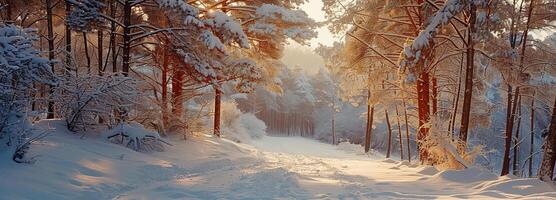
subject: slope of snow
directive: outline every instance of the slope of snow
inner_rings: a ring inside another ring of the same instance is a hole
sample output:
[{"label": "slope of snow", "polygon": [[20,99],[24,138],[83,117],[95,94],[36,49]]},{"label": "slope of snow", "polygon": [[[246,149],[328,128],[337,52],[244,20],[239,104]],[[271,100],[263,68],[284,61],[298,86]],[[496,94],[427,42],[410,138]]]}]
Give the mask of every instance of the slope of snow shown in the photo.
[{"label": "slope of snow", "polygon": [[439,198],[444,199],[463,198],[502,199],[511,198],[556,199],[556,189],[535,179],[521,179],[507,176],[501,177],[475,168],[459,171],[439,171],[432,167],[419,165],[387,159],[381,159],[382,155],[359,155],[345,146],[340,148],[305,138],[264,137],[249,144],[237,144],[231,141],[204,136],[185,141],[174,140],[166,152],[139,153],[88,134],[85,139],[64,131],[59,121],[47,121],[40,124],[42,129],[51,128],[53,133],[43,141],[33,144],[29,156],[39,156],[36,163],[28,165],[15,164],[9,160],[9,152],[0,152],[0,171],[2,175],[0,182],[0,199],[422,199]]}]

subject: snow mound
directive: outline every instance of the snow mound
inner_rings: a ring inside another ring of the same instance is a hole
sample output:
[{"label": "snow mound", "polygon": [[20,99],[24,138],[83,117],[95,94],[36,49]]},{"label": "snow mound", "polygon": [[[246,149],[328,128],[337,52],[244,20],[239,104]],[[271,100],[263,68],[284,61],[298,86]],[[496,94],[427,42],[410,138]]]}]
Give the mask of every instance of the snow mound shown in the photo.
[{"label": "snow mound", "polygon": [[[258,199],[293,199],[302,197],[307,195],[302,189],[301,191],[298,181],[299,177],[294,173],[281,167],[250,173],[242,174],[239,180],[231,186],[231,191],[240,191],[244,193],[236,194],[236,199],[249,199],[255,197]],[[245,190],[245,188],[250,188],[249,190]]]},{"label": "snow mound", "polygon": [[71,133],[67,128],[67,124],[65,120],[63,119],[44,119],[33,123],[33,129],[43,131],[53,132],[64,133]]},{"label": "snow mound", "polygon": [[133,138],[138,138],[153,137],[160,138],[160,135],[156,132],[145,129],[143,125],[136,122],[130,122],[128,123],[121,123],[112,129],[104,133],[103,135],[110,136],[116,134],[122,133],[127,135],[128,137]]},{"label": "snow mound", "polygon": [[242,125],[246,130],[249,135],[252,139],[258,139],[266,135],[266,131],[267,127],[265,123],[261,120],[257,118],[254,114],[249,113],[245,113],[240,116],[240,121]]},{"label": "snow mound", "polygon": [[434,178],[437,179],[446,180],[456,182],[465,183],[469,183],[481,181],[492,180],[496,180],[498,177],[492,173],[478,168],[472,167],[474,168],[470,168],[462,170],[448,170],[442,171],[434,175]]},{"label": "snow mound", "polygon": [[237,104],[234,102],[222,102],[222,133],[223,137],[234,141],[240,143],[249,143],[253,139],[258,139],[265,135],[267,126],[263,121],[257,118],[254,114],[248,113],[243,113],[237,108]]},{"label": "snow mound", "polygon": [[413,168],[418,166],[414,164],[412,164],[408,161],[406,160],[402,160],[404,161],[400,161],[398,165],[398,166],[402,167],[401,166],[411,167]]},{"label": "snow mound", "polygon": [[483,191],[503,191],[516,194],[523,195],[542,195],[543,193],[548,194],[546,191],[555,191],[549,184],[545,183],[539,184],[539,180],[534,178],[522,179],[512,178],[507,176],[500,180],[496,180],[488,181],[479,185],[474,188]]},{"label": "snow mound", "polygon": [[114,143],[123,145],[136,151],[143,152],[148,152],[157,151],[159,152],[164,151],[164,144],[169,144],[161,139],[159,133],[145,129],[144,126],[136,122],[130,122],[128,123],[121,123],[114,128],[107,131],[103,133],[110,141]]},{"label": "snow mound", "polygon": [[387,163],[394,164],[399,162],[392,159],[388,158],[383,160],[382,161],[382,162]]},{"label": "snow mound", "polygon": [[353,144],[349,142],[340,142],[337,146],[336,148],[339,150],[349,153],[352,153],[356,155],[365,155],[364,149],[363,149],[361,145],[355,144]]},{"label": "snow mound", "polygon": [[429,166],[424,166],[426,167],[422,167],[419,171],[418,169],[417,173],[425,175],[429,175],[431,176],[437,174],[439,172],[435,167]]}]

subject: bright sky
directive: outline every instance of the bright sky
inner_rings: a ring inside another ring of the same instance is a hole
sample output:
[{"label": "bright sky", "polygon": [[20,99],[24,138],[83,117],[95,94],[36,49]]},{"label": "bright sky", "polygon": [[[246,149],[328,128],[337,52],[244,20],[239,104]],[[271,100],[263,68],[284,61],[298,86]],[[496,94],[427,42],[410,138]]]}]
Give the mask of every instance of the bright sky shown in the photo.
[{"label": "bright sky", "polygon": [[[321,0],[310,0],[309,2],[301,6],[301,9],[305,11],[309,16],[310,17],[316,21],[319,22],[325,21],[324,11],[323,13],[322,8],[323,5]],[[311,47],[313,48],[317,47],[318,43],[321,43],[325,45],[332,45],[334,40],[335,40],[332,34],[327,28],[328,27],[322,27],[317,30],[318,34],[318,37],[312,40],[311,43]]]},{"label": "bright sky", "polygon": [[[284,56],[281,60],[288,66],[293,68],[297,67],[301,67],[304,71],[310,74],[313,74],[317,72],[322,68],[324,68],[324,62],[320,56],[316,55],[312,50],[317,47],[319,43],[329,46],[332,45],[335,40],[331,32],[326,27],[322,27],[317,29],[318,37],[311,40],[310,42],[310,46],[302,46],[292,41],[286,48],[284,52]],[[322,0],[310,0],[309,2],[301,6],[301,9],[305,11],[311,18],[318,22],[325,21],[324,13],[322,10]]]}]

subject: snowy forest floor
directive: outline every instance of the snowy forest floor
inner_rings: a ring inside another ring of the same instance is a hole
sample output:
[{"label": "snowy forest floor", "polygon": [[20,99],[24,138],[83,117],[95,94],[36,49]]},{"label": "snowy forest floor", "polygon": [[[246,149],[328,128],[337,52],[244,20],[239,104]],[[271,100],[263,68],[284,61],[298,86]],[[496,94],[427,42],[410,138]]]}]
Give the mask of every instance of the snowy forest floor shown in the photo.
[{"label": "snowy forest floor", "polygon": [[[58,130],[52,130],[52,134],[43,140],[32,145],[29,156],[37,156],[35,164],[17,164],[9,160],[9,152],[0,152],[0,195],[0,199],[437,199],[458,199],[462,198],[483,199],[556,199],[556,191],[554,187],[534,179],[522,179],[509,176],[499,177],[492,173],[475,168],[457,171],[439,171],[432,167],[385,159],[380,155],[365,155],[358,152],[362,149],[354,145],[333,146],[309,139],[297,137],[264,137],[247,144],[238,144],[226,139],[218,139],[208,136],[203,136],[184,141],[172,141],[173,146],[169,147],[166,152],[150,153],[139,153],[118,145],[109,143],[100,137],[89,136],[85,138]],[[61,129],[58,123],[44,123],[42,128]]]}]

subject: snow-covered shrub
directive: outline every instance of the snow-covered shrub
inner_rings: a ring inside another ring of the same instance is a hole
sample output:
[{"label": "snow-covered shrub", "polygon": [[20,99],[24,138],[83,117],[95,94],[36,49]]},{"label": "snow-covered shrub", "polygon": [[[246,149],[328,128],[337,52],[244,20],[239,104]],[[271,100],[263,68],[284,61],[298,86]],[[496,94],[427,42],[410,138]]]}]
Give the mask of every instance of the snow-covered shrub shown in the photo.
[{"label": "snow-covered shrub", "polygon": [[27,117],[28,109],[32,102],[33,87],[33,83],[39,83],[55,85],[55,78],[51,70],[48,60],[40,57],[40,52],[33,47],[33,44],[38,38],[34,29],[24,29],[17,26],[0,23],[0,139],[7,136],[9,146],[18,146],[27,140],[27,135],[25,134],[28,130],[29,124]]},{"label": "snow-covered shrub", "polygon": [[441,169],[461,169],[470,167],[474,164],[475,160],[478,156],[483,154],[483,149],[481,145],[474,146],[469,152],[463,142],[458,138],[452,138],[452,134],[447,130],[448,120],[443,120],[436,117],[431,120],[430,129],[428,134],[420,143],[420,148],[426,149],[428,153],[428,162],[436,166]]},{"label": "snow-covered shrub", "polygon": [[228,138],[237,142],[247,142],[252,139],[256,139],[261,137],[266,134],[266,124],[261,120],[252,114],[248,113],[242,113],[237,107],[237,103],[233,102],[222,102],[222,114],[221,118],[222,122],[222,133],[223,137]]},{"label": "snow-covered shrub", "polygon": [[145,129],[141,124],[134,122],[128,123],[121,123],[106,133],[107,137],[111,142],[123,145],[129,148],[139,152],[150,152],[155,151],[159,152],[164,151],[164,144],[168,145],[170,144],[162,140],[157,132],[150,131]]},{"label": "snow-covered shrub", "polygon": [[354,144],[349,141],[350,140],[345,140],[340,142],[339,142],[337,146],[337,149],[340,150],[358,155],[364,155],[366,154],[363,147],[359,144]]},{"label": "snow-covered shrub", "polygon": [[221,117],[221,122],[223,127],[231,127],[235,125],[241,114],[241,111],[237,108],[237,104],[235,102],[231,101],[223,101],[221,104],[221,112],[222,110]]},{"label": "snow-covered shrub", "polygon": [[257,118],[254,114],[250,113],[242,113],[239,120],[242,125],[247,131],[247,132],[252,139],[256,139],[260,138],[266,134],[266,129],[267,127],[265,123],[261,120]]},{"label": "snow-covered shrub", "polygon": [[[120,74],[105,74],[102,76],[91,74],[84,74],[63,76],[59,85],[55,90],[53,98],[62,116],[66,119],[68,128],[71,132],[80,129],[84,129],[97,123],[96,117],[101,117],[104,119],[110,119],[115,110],[124,112],[134,105],[139,93],[136,88],[137,82],[132,78],[123,76]],[[122,119],[126,116],[120,116]]]}]

